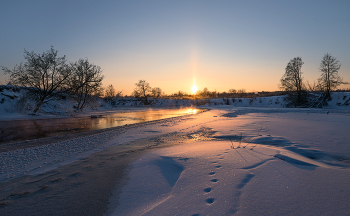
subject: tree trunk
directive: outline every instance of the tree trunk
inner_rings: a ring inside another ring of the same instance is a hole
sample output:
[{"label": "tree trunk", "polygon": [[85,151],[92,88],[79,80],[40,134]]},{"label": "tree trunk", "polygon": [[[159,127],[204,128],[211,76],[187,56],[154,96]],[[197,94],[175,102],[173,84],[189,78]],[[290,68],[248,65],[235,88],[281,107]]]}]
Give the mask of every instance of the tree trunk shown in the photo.
[{"label": "tree trunk", "polygon": [[42,105],[43,103],[43,101],[40,101],[36,106],[36,107],[33,112],[36,113]]}]

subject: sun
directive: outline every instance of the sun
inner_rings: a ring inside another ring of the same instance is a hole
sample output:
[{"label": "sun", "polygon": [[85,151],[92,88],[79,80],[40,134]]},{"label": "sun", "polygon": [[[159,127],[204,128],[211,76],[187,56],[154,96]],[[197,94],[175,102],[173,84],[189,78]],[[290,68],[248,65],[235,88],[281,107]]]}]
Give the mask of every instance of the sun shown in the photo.
[{"label": "sun", "polygon": [[198,89],[196,85],[194,84],[192,87],[192,93],[195,94],[196,93]]}]

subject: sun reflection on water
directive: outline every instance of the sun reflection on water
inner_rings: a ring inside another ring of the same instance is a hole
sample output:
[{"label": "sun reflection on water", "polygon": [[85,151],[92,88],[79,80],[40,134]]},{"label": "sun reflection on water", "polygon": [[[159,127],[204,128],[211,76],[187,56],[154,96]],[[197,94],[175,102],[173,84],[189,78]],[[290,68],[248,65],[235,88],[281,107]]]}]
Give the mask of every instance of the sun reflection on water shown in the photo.
[{"label": "sun reflection on water", "polygon": [[21,120],[9,122],[0,122],[1,134],[0,139],[0,143],[2,142],[20,140],[34,139],[72,133],[95,130],[132,124],[181,116],[199,113],[202,110],[193,108],[181,108],[179,109],[149,109],[145,110],[131,111],[112,113],[104,115],[100,115],[96,118],[87,117],[77,118],[65,118],[49,119],[27,120]]}]

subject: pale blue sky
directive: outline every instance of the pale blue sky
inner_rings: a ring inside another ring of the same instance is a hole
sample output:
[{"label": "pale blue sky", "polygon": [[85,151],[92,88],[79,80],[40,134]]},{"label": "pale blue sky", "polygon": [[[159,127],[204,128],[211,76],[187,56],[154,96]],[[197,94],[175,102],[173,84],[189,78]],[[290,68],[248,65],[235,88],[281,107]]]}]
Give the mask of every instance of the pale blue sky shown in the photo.
[{"label": "pale blue sky", "polygon": [[[312,82],[319,77],[318,67],[323,55],[328,52],[337,58],[343,64],[339,74],[350,82],[350,1],[320,1],[265,1],[261,0],[249,1],[160,1],[92,1],[8,0],[3,0],[1,4],[0,19],[0,65],[11,68],[24,60],[23,55],[24,49],[38,53],[48,50],[51,45],[70,61],[86,58],[103,69],[105,77],[104,85],[113,84],[117,90],[123,90],[124,94],[130,94],[136,82],[140,79],[146,79],[152,87],[160,87],[168,94],[181,90],[189,93],[194,81],[200,90],[207,86],[209,90],[226,91],[232,88],[239,89],[243,88],[249,91],[269,91],[278,90],[278,84],[290,59],[301,55],[304,62],[303,70],[305,79]],[[3,85],[6,78],[1,72],[0,77]]]}]

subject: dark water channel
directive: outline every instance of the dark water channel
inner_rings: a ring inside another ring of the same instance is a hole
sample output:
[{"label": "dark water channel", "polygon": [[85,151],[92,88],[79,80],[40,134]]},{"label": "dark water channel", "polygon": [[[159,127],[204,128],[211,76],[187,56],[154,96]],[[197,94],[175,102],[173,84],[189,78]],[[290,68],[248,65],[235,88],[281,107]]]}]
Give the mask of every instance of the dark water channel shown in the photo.
[{"label": "dark water channel", "polygon": [[108,113],[104,115],[91,116],[87,117],[60,118],[42,119],[32,120],[34,119],[26,120],[0,121],[0,144],[15,141],[19,141],[35,139],[79,132],[96,130],[101,129],[126,125],[127,124],[132,124],[168,118],[197,113],[203,111],[199,109],[185,108],[180,109],[152,109],[133,111],[129,111],[114,113]]}]

